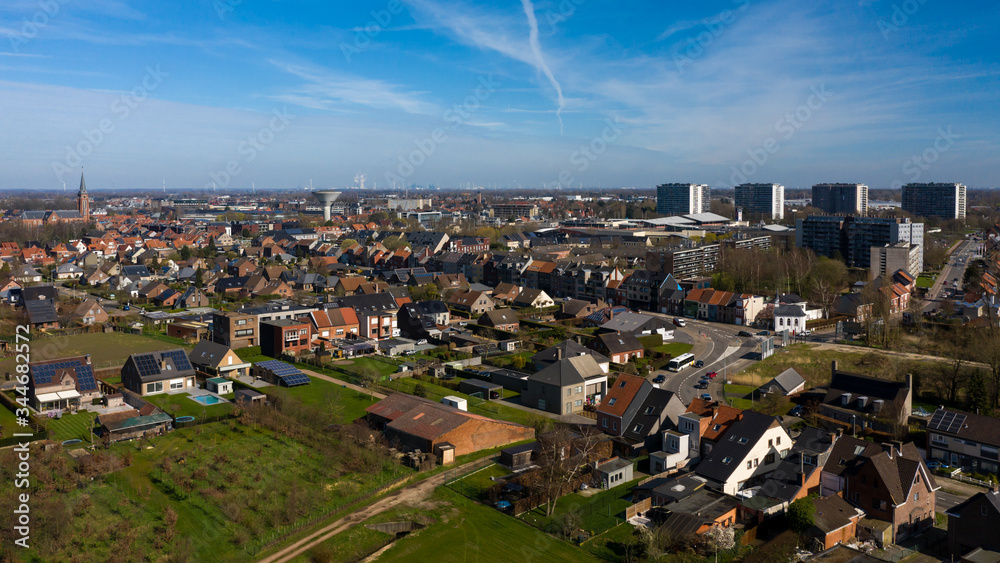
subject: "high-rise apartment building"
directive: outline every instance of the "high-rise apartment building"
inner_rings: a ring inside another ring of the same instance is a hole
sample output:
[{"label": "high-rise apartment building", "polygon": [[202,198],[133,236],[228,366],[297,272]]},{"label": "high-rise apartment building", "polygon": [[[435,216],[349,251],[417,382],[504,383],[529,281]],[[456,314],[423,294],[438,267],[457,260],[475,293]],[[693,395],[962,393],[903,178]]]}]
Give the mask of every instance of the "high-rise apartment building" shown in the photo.
[{"label": "high-rise apartment building", "polygon": [[777,184],[742,184],[735,187],[735,205],[745,213],[750,215],[761,214],[775,220],[783,219],[784,211],[784,186]]},{"label": "high-rise apartment building", "polygon": [[903,241],[893,244],[882,246],[871,246],[870,275],[870,280],[882,275],[891,275],[898,271],[903,270],[915,278],[921,273],[923,265],[920,256],[920,247],[914,244]]},{"label": "high-rise apartment building", "polygon": [[836,183],[832,184],[817,184],[812,187],[812,206],[820,209],[827,213],[834,215],[854,215],[863,216],[867,214],[868,202],[868,186],[863,184],[851,184]]},{"label": "high-rise apartment building", "polygon": [[663,215],[683,215],[703,213],[709,212],[710,206],[711,193],[709,185],[699,184],[671,183],[657,186],[657,213]]},{"label": "high-rise apartment building", "polygon": [[873,247],[882,247],[902,242],[910,243],[919,247],[915,261],[922,270],[924,244],[923,237],[924,225],[920,223],[911,223],[909,219],[875,218],[848,216],[811,216],[798,220],[796,226],[796,245],[803,248],[809,248],[818,254],[829,257],[835,257],[839,254],[850,268],[870,268]]},{"label": "high-rise apartment building", "polygon": [[911,183],[902,186],[902,209],[907,212],[919,217],[938,217],[946,219],[966,219],[966,185],[958,183]]}]

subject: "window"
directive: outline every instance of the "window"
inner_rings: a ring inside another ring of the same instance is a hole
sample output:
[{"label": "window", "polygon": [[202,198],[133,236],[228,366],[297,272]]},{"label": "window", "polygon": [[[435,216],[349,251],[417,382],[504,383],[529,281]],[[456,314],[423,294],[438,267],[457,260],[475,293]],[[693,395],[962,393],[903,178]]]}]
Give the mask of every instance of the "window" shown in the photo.
[{"label": "window", "polygon": [[612,430],[616,431],[618,430],[617,426],[617,422],[613,422],[612,425]]},{"label": "window", "polygon": [[723,464],[725,464],[727,465],[731,463],[733,459],[733,458],[728,456],[723,458]]},{"label": "window", "polygon": [[752,461],[754,462],[754,467],[758,467],[759,465],[759,460],[760,459],[756,458]]},{"label": "window", "polygon": [[647,406],[644,412],[645,415],[649,415],[653,413],[654,409],[654,407],[652,406]]},{"label": "window", "polygon": [[602,427],[604,428],[608,428],[608,422],[606,418],[602,418]]},{"label": "window", "polygon": [[768,453],[765,457],[765,464],[771,464],[775,462],[775,455],[772,451],[772,453]]},{"label": "window", "polygon": [[146,387],[147,393],[162,392],[163,390],[163,382],[156,382],[154,383],[148,383]]},{"label": "window", "polygon": [[914,492],[913,498],[914,502],[917,502],[919,499],[919,492]]},{"label": "window", "polygon": [[781,438],[779,435],[776,439],[776,443],[777,445],[781,445]]},{"label": "window", "polygon": [[566,391],[566,396],[569,397],[571,396],[572,392],[572,388],[567,388]]},{"label": "window", "polygon": [[943,445],[947,445],[948,441],[947,437],[942,436],[938,434],[931,433],[931,439],[933,443]]},{"label": "window", "polygon": [[621,381],[619,385],[620,389],[621,388],[625,387],[627,382],[625,381]]},{"label": "window", "polygon": [[574,404],[574,406],[578,407],[582,406],[582,400],[576,400]]},{"label": "window", "polygon": [[613,406],[616,402],[617,399],[615,398],[610,398],[608,404],[609,406]]},{"label": "window", "polygon": [[747,470],[752,469],[752,461],[749,461],[748,459],[747,463],[747,467],[745,468],[749,469]]},{"label": "window", "polygon": [[748,442],[748,438],[744,437],[742,437],[738,439],[740,444],[745,444]]},{"label": "window", "polygon": [[173,390],[183,389],[184,387],[184,383],[185,382],[182,381],[178,382],[171,382],[170,385],[170,389]]},{"label": "window", "polygon": [[643,424],[636,424],[633,428],[633,432],[637,433],[641,432],[643,428]]},{"label": "window", "polygon": [[769,439],[768,442],[768,447],[773,447],[773,439]]},{"label": "window", "polygon": [[583,387],[581,386],[576,386],[574,392],[577,394],[579,394],[583,392]]},{"label": "window", "polygon": [[984,505],[980,507],[980,512],[981,516],[985,516],[984,517],[988,515],[988,510],[986,506]]},{"label": "window", "polygon": [[715,424],[713,427],[713,431],[718,431],[721,429],[721,425],[719,424]]},{"label": "window", "polygon": [[538,409],[542,410],[546,410],[546,400],[544,399],[539,399],[538,402]]}]

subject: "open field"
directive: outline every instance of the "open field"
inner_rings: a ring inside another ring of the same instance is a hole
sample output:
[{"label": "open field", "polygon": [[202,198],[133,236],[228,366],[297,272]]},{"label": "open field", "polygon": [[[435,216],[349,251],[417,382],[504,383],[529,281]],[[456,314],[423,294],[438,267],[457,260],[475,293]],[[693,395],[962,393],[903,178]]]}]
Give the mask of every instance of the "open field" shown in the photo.
[{"label": "open field", "polygon": [[[38,528],[33,528],[32,561],[73,560],[75,554],[86,553],[86,560],[168,560],[215,561],[252,561],[262,544],[369,494],[380,485],[414,472],[391,461],[388,456],[341,442],[326,448],[233,421],[180,429],[153,440],[115,444],[109,452],[98,451],[86,462],[69,459],[60,451],[33,456],[32,473],[42,488],[31,495]],[[11,514],[12,486],[10,482],[0,483],[0,502],[5,514]],[[14,452],[6,451],[0,453],[6,466]]]},{"label": "open field", "polygon": [[448,485],[451,488],[473,499],[479,500],[483,500],[482,495],[491,487],[496,484],[493,478],[500,478],[511,474],[510,470],[497,464],[493,464],[477,471],[467,476]]},{"label": "open field", "polygon": [[598,560],[588,553],[496,510],[477,503],[445,487],[440,487],[426,503],[423,512],[437,521],[424,529],[400,540],[382,555],[379,561],[393,562],[432,561],[445,563],[452,562],[508,563],[512,561],[571,561],[586,562]]},{"label": "open field", "polygon": [[505,405],[505,400],[484,401],[480,399],[472,398],[468,395],[433,383],[424,382],[411,378],[401,378],[392,380],[387,386],[393,390],[414,395],[417,385],[422,385],[427,399],[439,402],[444,396],[455,396],[467,399],[469,403],[469,412],[497,419],[504,420],[530,426],[548,419],[542,415]]},{"label": "open field", "polygon": [[312,383],[302,386],[287,388],[271,386],[260,390],[270,395],[282,398],[295,398],[304,404],[322,408],[332,414],[336,423],[346,424],[365,415],[364,409],[378,401],[371,400],[369,396],[358,392],[318,378],[311,377]]},{"label": "open field", "polygon": [[[887,359],[877,351],[859,348],[857,353],[831,349],[819,349],[815,344],[795,344],[780,351],[764,361],[755,363],[739,374],[733,374],[728,378],[738,385],[746,385],[757,388],[788,368],[793,368],[807,380],[807,387],[828,385],[831,375],[831,362],[837,359],[839,369],[871,376],[881,377],[888,373],[888,369],[905,367],[906,360]],[[882,360],[896,363],[887,366]]]},{"label": "open field", "polygon": [[16,417],[14,412],[10,411],[5,405],[0,405],[0,431],[1,429],[4,437],[9,437],[12,433],[17,431]]},{"label": "open field", "polygon": [[[30,342],[31,361],[37,361],[89,354],[94,365],[98,367],[120,367],[130,354],[180,348],[191,349],[190,345],[169,344],[151,337],[116,332],[112,333],[94,333],[34,340]],[[16,366],[16,358],[8,358],[0,361],[0,372],[13,371]]]}]

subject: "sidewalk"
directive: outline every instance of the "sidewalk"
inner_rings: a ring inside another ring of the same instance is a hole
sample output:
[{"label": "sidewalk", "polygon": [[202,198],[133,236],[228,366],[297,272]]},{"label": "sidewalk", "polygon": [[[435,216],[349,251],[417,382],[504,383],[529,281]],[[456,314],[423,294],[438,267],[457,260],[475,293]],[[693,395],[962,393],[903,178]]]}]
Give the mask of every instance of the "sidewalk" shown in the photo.
[{"label": "sidewalk", "polygon": [[366,388],[350,383],[310,370],[300,368],[302,372],[309,376],[336,384],[359,392],[366,395],[370,395],[378,399],[382,399],[386,397],[386,395],[378,392],[373,392]]}]

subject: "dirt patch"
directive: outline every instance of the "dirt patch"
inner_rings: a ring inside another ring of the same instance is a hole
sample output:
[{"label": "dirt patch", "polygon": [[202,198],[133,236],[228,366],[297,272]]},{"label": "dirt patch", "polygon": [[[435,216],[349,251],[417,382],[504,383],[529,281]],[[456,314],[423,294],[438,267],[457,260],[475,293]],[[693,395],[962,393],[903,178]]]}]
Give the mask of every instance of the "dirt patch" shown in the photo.
[{"label": "dirt patch", "polygon": [[340,366],[349,365],[353,365],[355,361],[351,360],[339,360],[331,363],[334,365]]}]

